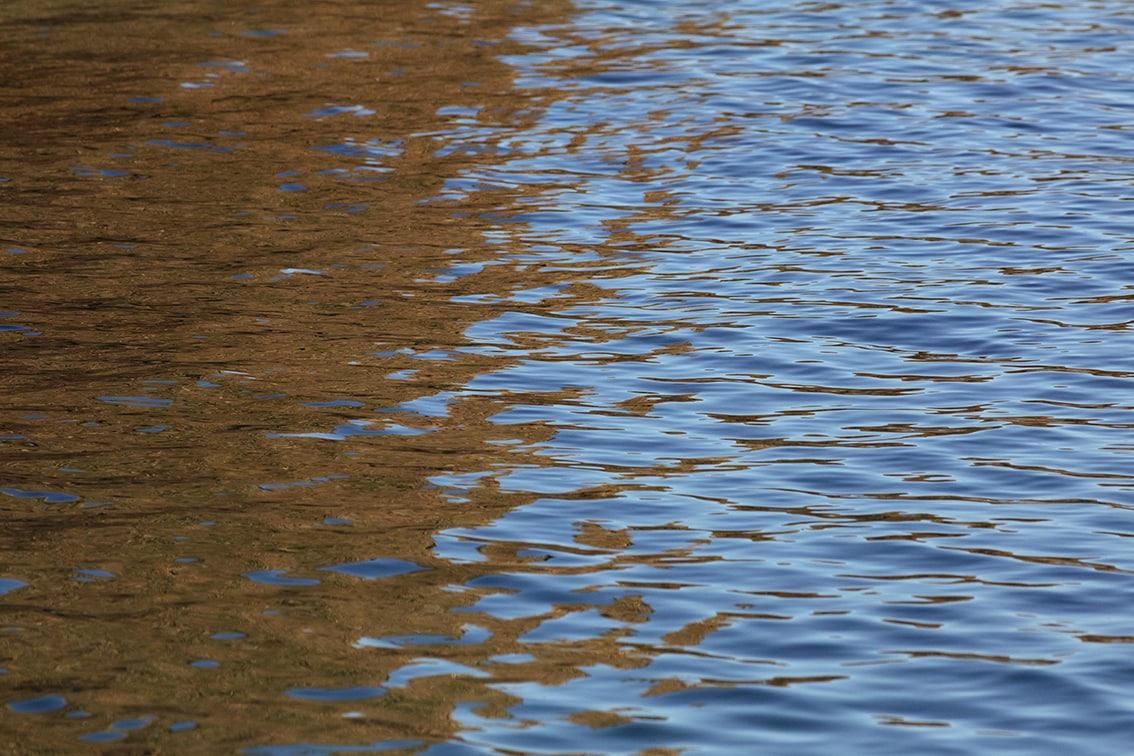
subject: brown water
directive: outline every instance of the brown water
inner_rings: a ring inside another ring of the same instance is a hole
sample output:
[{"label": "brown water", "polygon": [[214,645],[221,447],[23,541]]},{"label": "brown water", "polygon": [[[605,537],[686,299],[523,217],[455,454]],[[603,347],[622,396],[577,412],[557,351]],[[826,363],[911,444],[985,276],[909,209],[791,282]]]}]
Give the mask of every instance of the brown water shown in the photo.
[{"label": "brown water", "polygon": [[[282,691],[339,687],[362,676],[376,684],[409,661],[406,654],[357,652],[350,644],[361,634],[456,633],[462,621],[447,610],[468,600],[440,588],[461,578],[459,569],[420,571],[391,586],[313,569],[380,558],[431,566],[431,535],[441,528],[483,525],[509,503],[453,507],[424,485],[431,474],[478,468],[497,429],[486,421],[496,403],[470,400],[422,435],[377,435],[385,420],[372,414],[465,382],[503,361],[484,357],[436,364],[413,381],[385,378],[416,363],[403,348],[449,350],[465,342],[461,330],[491,308],[453,304],[453,294],[509,286],[524,277],[500,276],[484,285],[430,283],[455,248],[486,259],[482,221],[452,219],[458,207],[421,204],[469,159],[436,157],[431,132],[447,127],[439,106],[492,104],[490,118],[516,124],[527,99],[510,91],[512,71],[477,42],[499,40],[516,18],[505,5],[485,6],[467,23],[409,4],[260,4],[258,11],[225,3],[152,8],[34,3],[4,28],[5,139],[4,233],[13,252],[3,258],[5,326],[0,382],[3,434],[3,513],[3,573],[30,585],[4,597],[6,699],[58,694],[85,719],[5,715],[5,730],[28,751],[77,748],[78,737],[116,721],[154,717],[160,722],[129,738],[179,752],[309,738],[354,739],[360,724]],[[455,730],[449,714],[463,692],[446,675],[413,685],[366,723],[367,738],[446,738]],[[272,432],[317,431],[358,417],[376,421],[344,445],[269,436]],[[241,576],[274,569],[321,579],[318,594]],[[381,108],[381,115],[307,117],[328,104],[361,97]],[[476,213],[511,198],[483,196],[462,205]],[[281,192],[292,171],[302,173],[306,191]],[[200,726],[171,740],[167,725],[190,720]],[[376,144],[403,144],[388,167]],[[367,51],[367,58],[328,57],[351,47]]]},{"label": "brown water", "polygon": [[1129,119],[1134,110],[1129,24],[1118,2],[1083,6],[840,4],[458,3],[87,3],[10,1],[0,12],[0,134],[0,655],[4,752],[224,753],[746,753],[1118,753],[1134,732],[1125,599],[1130,597],[1131,411]]}]

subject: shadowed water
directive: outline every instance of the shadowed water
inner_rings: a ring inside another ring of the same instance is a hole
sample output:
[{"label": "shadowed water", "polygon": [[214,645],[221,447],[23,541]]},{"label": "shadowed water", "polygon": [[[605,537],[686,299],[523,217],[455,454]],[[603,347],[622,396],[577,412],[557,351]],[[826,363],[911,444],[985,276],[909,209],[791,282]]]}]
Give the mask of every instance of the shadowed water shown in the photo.
[{"label": "shadowed water", "polygon": [[8,103],[0,112],[0,611],[0,721],[14,752],[241,753],[274,756],[347,753],[532,754],[1121,754],[1134,734],[1129,696],[1134,492],[1131,185],[1134,48],[1125,4],[728,2],[259,3],[103,4],[11,2],[0,30]]}]

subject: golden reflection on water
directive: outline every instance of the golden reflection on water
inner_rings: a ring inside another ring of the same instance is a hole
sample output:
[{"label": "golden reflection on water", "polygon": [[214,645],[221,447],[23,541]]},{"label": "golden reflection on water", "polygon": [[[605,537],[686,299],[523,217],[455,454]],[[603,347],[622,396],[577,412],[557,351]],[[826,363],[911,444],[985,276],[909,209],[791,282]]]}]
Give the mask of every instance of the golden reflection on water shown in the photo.
[{"label": "golden reflection on water", "polygon": [[[461,386],[504,360],[456,352],[468,323],[490,317],[500,306],[452,302],[463,291],[506,294],[539,276],[497,266],[451,283],[436,276],[459,248],[464,262],[496,256],[475,216],[510,203],[515,190],[486,191],[459,202],[425,204],[464,163],[494,160],[492,154],[443,153],[438,135],[451,125],[438,108],[473,107],[481,129],[522,121],[531,102],[511,90],[511,70],[497,60],[513,23],[558,18],[561,4],[479,3],[462,18],[415,3],[190,3],[153,6],[36,2],[5,6],[3,78],[13,88],[0,120],[7,142],[4,234],[13,253],[4,256],[4,308],[16,311],[24,332],[0,334],[1,484],[13,492],[63,494],[63,499],[1,496],[3,571],[29,584],[3,597],[5,701],[57,694],[92,718],[51,721],[5,713],[6,740],[30,752],[72,749],[79,735],[131,716],[157,717],[163,724],[129,735],[138,748],[161,742],[170,721],[193,721],[169,752],[286,742],[396,739],[446,740],[455,701],[478,701],[499,712],[506,697],[443,668],[357,705],[368,713],[361,721],[282,691],[380,685],[416,658],[414,650],[353,648],[360,638],[421,635],[460,639],[467,595],[442,589],[471,577],[466,568],[431,561],[431,535],[444,528],[481,525],[518,501],[516,495],[483,496],[457,507],[425,484],[431,475],[483,469],[502,441],[536,441],[541,428],[503,429],[486,421],[507,398],[467,396],[430,418],[375,412]],[[320,568],[378,558],[406,560],[426,568],[391,581],[366,581]],[[453,663],[477,664],[484,652],[509,653],[521,628],[481,618],[495,634],[473,659],[451,646]],[[524,674],[551,681],[573,669],[552,657],[524,664]],[[397,433],[325,440],[317,436],[340,424],[364,433],[395,424]],[[623,657],[612,642],[599,639],[585,653],[609,661]],[[449,360],[415,360],[403,347],[452,353]],[[332,104],[357,110],[304,118]],[[583,285],[567,294],[582,303],[595,294]],[[386,158],[377,147],[397,142]]]}]

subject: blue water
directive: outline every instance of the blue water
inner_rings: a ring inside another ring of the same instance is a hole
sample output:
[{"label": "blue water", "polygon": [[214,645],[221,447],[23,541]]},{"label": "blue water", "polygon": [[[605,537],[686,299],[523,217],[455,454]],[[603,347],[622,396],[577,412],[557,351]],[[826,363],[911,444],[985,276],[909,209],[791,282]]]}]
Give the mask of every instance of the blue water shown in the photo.
[{"label": "blue water", "polygon": [[[132,172],[184,177],[171,158],[216,167],[248,150],[264,177],[251,200],[205,209],[210,234],[239,239],[249,222],[280,232],[273,258],[249,251],[247,265],[161,261],[158,233],[137,252],[208,312],[165,357],[105,370],[86,394],[98,444],[160,451],[160,462],[104,463],[97,483],[0,477],[0,497],[58,507],[99,504],[123,539],[61,564],[22,556],[0,572],[5,598],[39,603],[69,629],[137,620],[179,649],[176,674],[157,663],[129,705],[112,703],[126,685],[85,671],[91,648],[78,655],[69,679],[45,683],[6,658],[7,713],[29,733],[55,731],[72,701],[103,718],[64,731],[75,745],[123,739],[274,756],[367,752],[449,754],[1118,754],[1130,750],[1134,577],[1134,429],[1133,20],[1126,3],[928,2],[576,2],[566,13],[515,8],[516,23],[488,40],[472,6],[439,2],[420,12],[457,26],[512,77],[505,90],[438,68],[416,73],[417,94],[324,96],[306,71],[367,64],[362,45],[429,45],[428,26],[397,36],[372,15],[350,34],[319,36],[272,113],[282,137],[248,114],[268,105],[186,100],[153,118],[190,117],[194,133],[138,141],[164,151],[116,174],[96,159],[70,161],[71,181],[119,181]],[[172,557],[198,571],[169,578],[203,628],[188,641],[162,598],[140,615],[68,615],[47,578],[56,567],[106,592],[131,579],[129,566]],[[97,444],[43,429],[69,418],[70,389],[57,402],[4,399],[0,441],[14,449],[45,438],[66,459],[99,454]],[[449,246],[434,227],[407,222],[399,243],[363,243],[383,202],[421,181],[420,217],[471,228],[477,243]],[[253,47],[180,87],[233,97],[277,74]],[[0,301],[12,344],[51,337],[51,321],[28,303]],[[309,31],[274,3],[262,19],[230,33],[286,41]],[[53,648],[48,631],[20,615],[21,659]],[[154,324],[125,309],[108,333],[128,344]],[[169,704],[144,685],[203,691]],[[208,359],[190,357],[190,337],[221,343]],[[416,99],[432,104],[428,128],[404,113]],[[136,91],[134,107],[161,108],[161,91]],[[199,500],[221,502],[169,516],[168,502]],[[423,154],[446,170],[425,180]],[[225,183],[203,175],[194,192]]]},{"label": "blue water", "polygon": [[[523,306],[469,329],[475,343],[516,354],[517,365],[474,379],[465,391],[549,396],[547,403],[514,402],[494,422],[549,425],[551,437],[530,447],[545,461],[538,467],[497,463],[487,474],[502,492],[535,497],[487,526],[439,533],[437,556],[483,564],[486,575],[466,584],[481,597],[471,610],[533,625],[518,640],[533,653],[604,637],[619,656],[552,687],[517,679],[500,687],[519,700],[504,720],[463,716],[467,741],[486,751],[636,753],[649,745],[696,753],[1118,753],[1129,747],[1134,721],[1123,681],[1131,678],[1131,554],[1131,351],[1130,121],[1134,106],[1129,19],[1120,5],[1046,6],[1016,3],[583,3],[570,25],[516,32],[542,49],[509,60],[542,109],[533,127],[483,138],[510,151],[502,166],[461,174],[452,186],[503,185],[520,193],[501,236],[505,263],[536,270],[510,299],[546,305],[538,316]],[[554,287],[558,277],[583,274],[600,289],[575,302]],[[622,722],[595,730],[570,718],[582,710],[616,711]],[[579,537],[595,526],[626,539],[617,549],[588,547]],[[532,560],[522,567],[495,570],[487,548]],[[604,608],[630,599],[641,607],[635,618],[604,616]]]}]

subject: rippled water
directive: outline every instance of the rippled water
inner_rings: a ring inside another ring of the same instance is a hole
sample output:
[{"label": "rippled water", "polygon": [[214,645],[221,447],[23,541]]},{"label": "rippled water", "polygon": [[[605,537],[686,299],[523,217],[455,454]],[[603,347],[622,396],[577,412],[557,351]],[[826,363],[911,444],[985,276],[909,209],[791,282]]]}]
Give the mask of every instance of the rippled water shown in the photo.
[{"label": "rippled water", "polygon": [[4,10],[0,255],[0,719],[12,752],[229,752],[276,756],[343,753],[1123,754],[1134,736],[1131,511],[1134,501],[1132,385],[1134,20],[1122,2],[772,2],[294,3],[87,4],[11,2]]}]

